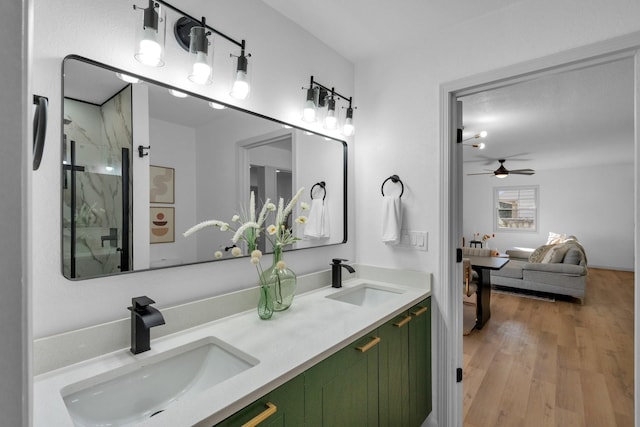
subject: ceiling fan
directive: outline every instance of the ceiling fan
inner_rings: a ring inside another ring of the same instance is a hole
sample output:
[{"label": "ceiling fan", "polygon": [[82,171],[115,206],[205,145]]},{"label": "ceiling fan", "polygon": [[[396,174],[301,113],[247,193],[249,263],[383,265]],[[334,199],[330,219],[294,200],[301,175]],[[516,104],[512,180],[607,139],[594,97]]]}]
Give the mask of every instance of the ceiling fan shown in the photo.
[{"label": "ceiling fan", "polygon": [[500,166],[493,172],[473,173],[467,175],[475,175],[492,174],[498,178],[506,178],[510,174],[532,175],[536,172],[532,169],[522,169],[508,170],[504,165],[505,159],[499,159]]}]

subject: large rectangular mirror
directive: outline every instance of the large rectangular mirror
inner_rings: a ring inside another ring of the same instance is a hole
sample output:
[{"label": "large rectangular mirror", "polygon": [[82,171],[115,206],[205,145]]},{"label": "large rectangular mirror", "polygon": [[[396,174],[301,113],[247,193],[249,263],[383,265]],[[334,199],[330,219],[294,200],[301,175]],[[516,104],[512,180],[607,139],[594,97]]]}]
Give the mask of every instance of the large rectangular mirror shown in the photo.
[{"label": "large rectangular mirror", "polygon": [[[62,272],[68,279],[83,279],[120,273],[212,261],[217,250],[223,253],[221,260],[230,258],[231,234],[212,227],[187,237],[182,235],[188,228],[204,220],[215,219],[230,222],[233,215],[247,206],[250,192],[254,192],[257,201],[288,199],[301,187],[306,188],[301,200],[313,206],[311,199],[324,198],[324,211],[328,219],[324,237],[306,237],[302,226],[294,224],[296,234],[303,239],[292,246],[292,250],[344,243],[347,237],[346,204],[346,143],[288,125],[282,122],[233,107],[217,109],[221,104],[198,95],[184,92],[181,98],[171,95],[167,85],[122,72],[112,67],[73,55],[63,61],[62,174]],[[270,245],[262,241],[262,250],[271,251]],[[122,78],[133,77],[140,79],[136,84]]]}]

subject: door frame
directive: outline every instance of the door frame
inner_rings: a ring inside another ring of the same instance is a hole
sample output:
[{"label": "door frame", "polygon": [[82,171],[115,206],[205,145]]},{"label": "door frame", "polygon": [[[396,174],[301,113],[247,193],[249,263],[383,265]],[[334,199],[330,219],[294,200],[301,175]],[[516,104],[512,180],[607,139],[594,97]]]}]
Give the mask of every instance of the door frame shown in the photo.
[{"label": "door frame", "polygon": [[[463,426],[463,405],[462,382],[456,382],[456,369],[463,367],[462,312],[461,288],[449,284],[462,282],[461,264],[456,263],[455,250],[462,240],[462,152],[456,141],[458,113],[455,103],[458,97],[531,80],[547,75],[605,63],[624,58],[634,58],[634,208],[635,224],[640,224],[640,192],[638,183],[640,159],[640,133],[638,127],[640,123],[640,31],[615,38],[457,80],[440,85],[440,203],[440,261],[438,266],[440,281],[433,286],[441,317],[434,325],[435,340],[438,344],[434,355],[436,424],[440,426]],[[640,355],[640,279],[634,275],[635,305],[634,353]],[[640,388],[640,363],[636,356],[634,385],[635,419],[639,420]],[[636,226],[634,232],[634,270],[639,272],[640,228]]]}]

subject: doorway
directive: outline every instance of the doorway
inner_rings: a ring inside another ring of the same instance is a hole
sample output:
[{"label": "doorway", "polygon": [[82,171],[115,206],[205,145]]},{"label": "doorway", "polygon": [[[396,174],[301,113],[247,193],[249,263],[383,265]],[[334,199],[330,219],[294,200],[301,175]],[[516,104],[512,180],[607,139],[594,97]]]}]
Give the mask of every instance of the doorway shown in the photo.
[{"label": "doorway", "polygon": [[[461,265],[455,262],[455,249],[463,237],[462,218],[462,148],[455,144],[460,117],[455,102],[458,97],[532,80],[542,76],[603,63],[626,57],[636,60],[636,51],[640,43],[640,37],[619,39],[558,54],[523,64],[441,85],[441,143],[443,148],[441,158],[442,181],[441,186],[441,253],[445,254],[441,259],[440,269],[441,293],[439,301],[442,318],[435,332],[440,345],[436,353],[437,392],[438,423],[444,425],[462,425],[462,385],[452,373],[462,366],[462,300],[457,286],[447,286],[443,284],[462,283]],[[635,292],[635,310],[636,314],[634,347],[637,355],[638,341],[638,293]],[[635,222],[638,223],[638,186],[634,190]],[[634,156],[634,171],[638,165],[637,135],[633,140],[636,148]],[[635,100],[634,124],[637,129],[638,117],[638,101]],[[634,247],[637,254],[639,238],[637,228],[634,232]],[[636,409],[638,405],[637,368],[634,397]],[[636,64],[634,74],[637,89],[639,72]],[[638,269],[637,255],[633,260],[634,270]],[[638,288],[637,276],[633,285]]]},{"label": "doorway", "polygon": [[[529,81],[477,93],[459,98],[463,105],[463,236],[500,253],[519,247],[536,248],[546,243],[548,232],[575,235],[586,251],[590,270],[587,280],[587,298],[584,302],[541,292],[539,286],[526,284],[525,289],[503,288],[491,290],[491,318],[483,328],[470,331],[475,310],[475,296],[465,302],[463,320],[466,335],[463,339],[463,425],[519,425],[533,418],[546,425],[556,422],[584,425],[587,419],[597,419],[607,425],[630,425],[633,415],[632,384],[633,362],[633,337],[618,331],[618,325],[624,325],[625,332],[633,329],[633,273],[615,270],[633,270],[633,213],[633,58],[624,59],[548,75]],[[510,172],[503,179],[494,176],[500,158]],[[614,376],[604,366],[605,361],[628,375]],[[619,206],[615,221],[602,221],[611,213],[610,206]],[[507,264],[505,270],[512,273],[519,271]],[[485,148],[474,147],[479,140],[485,143]],[[482,132],[488,132],[484,138],[474,138]],[[591,316],[594,312],[611,314]],[[504,283],[496,278],[493,285]],[[585,404],[597,400],[599,405]],[[602,386],[591,386],[599,380]],[[584,328],[593,324],[602,327]]]}]

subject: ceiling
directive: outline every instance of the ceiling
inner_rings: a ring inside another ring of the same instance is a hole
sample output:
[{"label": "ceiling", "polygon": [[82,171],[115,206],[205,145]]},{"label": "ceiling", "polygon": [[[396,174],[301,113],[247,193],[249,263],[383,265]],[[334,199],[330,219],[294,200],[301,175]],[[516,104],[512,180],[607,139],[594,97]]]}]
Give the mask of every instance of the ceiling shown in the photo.
[{"label": "ceiling", "polygon": [[399,46],[411,46],[418,47],[425,41],[441,38],[444,30],[450,30],[457,25],[464,25],[470,20],[493,13],[499,9],[510,7],[523,0],[457,0],[453,1],[439,0],[324,0],[320,1],[280,0],[261,0],[265,3],[299,25],[346,58],[354,63],[366,58],[373,57],[383,52],[397,50]]},{"label": "ceiling", "polygon": [[[546,76],[531,81],[463,97],[465,137],[485,129],[489,134],[485,141],[487,148],[481,151],[471,148],[464,149],[465,173],[497,169],[497,158],[507,158],[505,165],[508,169],[532,168],[537,170],[632,162],[633,151],[633,63],[628,59],[602,65]],[[348,0],[301,1],[297,0],[262,0],[267,4],[296,23],[326,44],[354,63],[408,45],[417,49],[426,40],[441,37],[444,29],[450,31],[457,25],[465,25],[469,21],[511,6],[520,1],[502,0],[458,0],[454,2],[441,0]]]},{"label": "ceiling", "polygon": [[595,66],[541,77],[537,79],[460,98],[463,103],[464,138],[469,138],[483,130],[489,132],[485,139],[473,139],[466,143],[483,141],[487,144],[484,150],[468,147],[464,148],[465,173],[475,173],[498,168],[497,159],[506,159],[505,166],[509,169],[531,168],[536,170],[555,169],[571,167],[587,167],[595,165],[632,163],[634,146],[633,63],[632,59],[626,59]]}]

